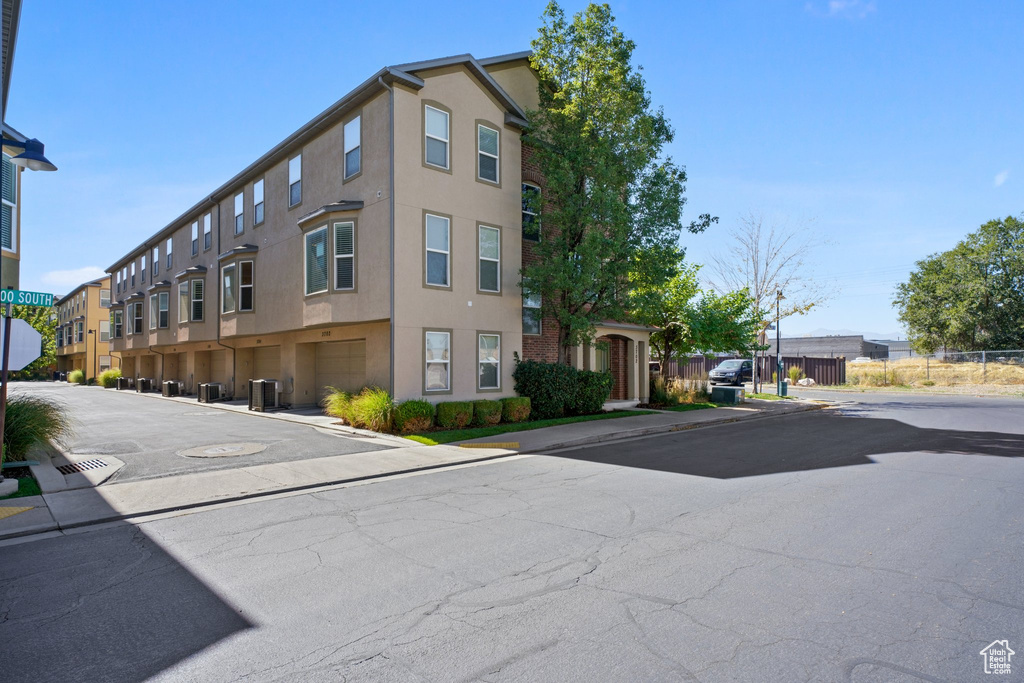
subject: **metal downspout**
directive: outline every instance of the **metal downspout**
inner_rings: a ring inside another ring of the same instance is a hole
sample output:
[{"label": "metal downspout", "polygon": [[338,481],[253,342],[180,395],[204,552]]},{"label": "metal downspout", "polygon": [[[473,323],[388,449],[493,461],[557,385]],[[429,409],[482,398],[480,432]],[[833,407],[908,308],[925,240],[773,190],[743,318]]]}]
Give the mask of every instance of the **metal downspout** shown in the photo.
[{"label": "metal downspout", "polygon": [[378,77],[378,81],[389,93],[389,193],[390,219],[389,231],[390,239],[389,260],[390,276],[389,280],[390,294],[390,317],[389,332],[390,336],[389,349],[389,392],[394,398],[395,388],[395,229],[395,169],[394,158],[395,154],[394,135],[394,90],[384,82],[383,77]]}]

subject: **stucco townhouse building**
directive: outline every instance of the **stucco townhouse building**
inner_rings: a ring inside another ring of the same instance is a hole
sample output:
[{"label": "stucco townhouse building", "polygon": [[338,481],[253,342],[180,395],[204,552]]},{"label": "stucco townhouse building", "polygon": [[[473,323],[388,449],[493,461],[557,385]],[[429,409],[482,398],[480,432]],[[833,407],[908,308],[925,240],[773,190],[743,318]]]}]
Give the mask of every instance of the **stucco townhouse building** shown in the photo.
[{"label": "stucco townhouse building", "polygon": [[119,359],[110,350],[110,339],[113,333],[110,321],[111,293],[109,276],[77,286],[54,303],[56,318],[56,350],[57,370],[62,373],[82,369],[87,379],[96,377],[105,370],[118,367]]},{"label": "stucco townhouse building", "polygon": [[[329,386],[353,391],[370,384],[388,388],[397,399],[463,400],[512,396],[514,356],[552,361],[557,357],[557,329],[539,317],[539,301],[522,293],[519,270],[543,235],[543,227],[523,201],[524,194],[543,196],[544,183],[521,140],[527,110],[536,106],[538,81],[525,52],[485,59],[465,55],[384,68],[110,266],[113,288],[111,316],[113,350],[121,355],[125,376],[180,381],[191,394],[201,382],[222,382],[230,396],[245,398],[249,379],[276,378],[283,405],[315,405]],[[615,376],[614,399],[646,398],[649,329],[610,321],[598,329],[601,342],[575,350],[574,363],[584,369],[610,368]]]}]

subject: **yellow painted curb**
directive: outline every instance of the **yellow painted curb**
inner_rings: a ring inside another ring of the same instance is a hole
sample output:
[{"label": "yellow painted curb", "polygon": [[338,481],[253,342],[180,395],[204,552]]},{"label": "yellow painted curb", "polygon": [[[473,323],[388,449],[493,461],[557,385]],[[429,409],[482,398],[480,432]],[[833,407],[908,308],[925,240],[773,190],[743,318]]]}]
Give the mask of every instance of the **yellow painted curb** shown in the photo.
[{"label": "yellow painted curb", "polygon": [[519,442],[505,442],[501,443],[466,443],[458,445],[461,448],[493,448],[508,449],[519,448]]},{"label": "yellow painted curb", "polygon": [[14,507],[0,506],[0,519],[3,519],[35,508],[32,507]]}]

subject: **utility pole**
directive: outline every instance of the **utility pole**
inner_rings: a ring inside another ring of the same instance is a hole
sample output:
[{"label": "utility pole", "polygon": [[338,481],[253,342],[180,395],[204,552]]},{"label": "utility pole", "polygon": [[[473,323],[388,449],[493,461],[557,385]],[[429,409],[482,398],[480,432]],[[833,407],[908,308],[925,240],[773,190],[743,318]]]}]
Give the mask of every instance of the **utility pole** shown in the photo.
[{"label": "utility pole", "polygon": [[780,288],[777,292],[777,316],[776,321],[777,343],[776,349],[777,365],[777,395],[782,395],[783,367],[781,349],[781,340],[780,319],[781,301],[784,297]]}]

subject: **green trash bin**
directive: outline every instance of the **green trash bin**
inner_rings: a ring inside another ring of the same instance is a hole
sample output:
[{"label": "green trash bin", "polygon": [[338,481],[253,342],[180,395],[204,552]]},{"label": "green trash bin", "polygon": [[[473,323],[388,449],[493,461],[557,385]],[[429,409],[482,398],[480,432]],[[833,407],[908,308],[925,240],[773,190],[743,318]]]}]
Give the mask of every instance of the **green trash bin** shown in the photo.
[{"label": "green trash bin", "polygon": [[779,396],[788,396],[788,382],[784,381],[779,382],[778,393]]}]

